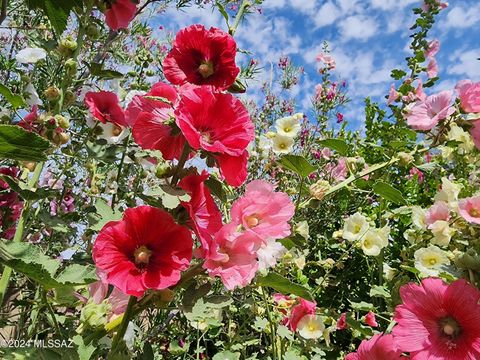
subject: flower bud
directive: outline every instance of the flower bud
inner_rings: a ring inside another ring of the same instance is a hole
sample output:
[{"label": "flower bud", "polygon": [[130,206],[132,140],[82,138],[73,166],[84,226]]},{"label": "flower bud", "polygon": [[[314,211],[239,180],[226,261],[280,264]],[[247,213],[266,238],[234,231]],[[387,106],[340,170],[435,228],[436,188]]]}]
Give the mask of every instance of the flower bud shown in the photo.
[{"label": "flower bud", "polygon": [[52,85],[53,86],[49,86],[44,92],[45,97],[50,101],[55,101],[59,99],[60,95],[60,91],[57,87]]},{"label": "flower bud", "polygon": [[70,90],[68,90],[65,92],[64,99],[63,103],[64,107],[67,107],[75,103],[76,99],[76,95]]},{"label": "flower bud", "polygon": [[55,115],[55,117],[54,117],[60,127],[64,129],[68,129],[70,125],[70,124],[69,120],[65,117],[61,115]]},{"label": "flower bud", "polygon": [[162,178],[171,171],[169,164],[164,162],[165,163],[159,163],[156,168],[155,171],[155,173],[156,177],[161,178]]},{"label": "flower bud", "polygon": [[99,35],[100,37],[100,33],[99,29],[96,24],[92,23],[86,27],[86,35],[92,40],[98,39]]},{"label": "flower bud", "polygon": [[70,139],[70,135],[64,132],[60,132],[58,133],[54,133],[52,139],[53,143],[57,145],[63,145],[67,143]]},{"label": "flower bud", "polygon": [[66,75],[70,77],[72,77],[76,75],[77,67],[77,63],[76,61],[72,59],[69,59],[65,61],[65,67]]},{"label": "flower bud", "polygon": [[405,166],[406,166],[413,162],[414,158],[411,154],[403,152],[399,152],[398,155],[400,165]]},{"label": "flower bud", "polygon": [[58,52],[64,57],[70,57],[74,54],[73,53],[77,48],[77,42],[70,37],[66,37],[66,38],[60,40],[60,42],[58,46]]},{"label": "flower bud", "polygon": [[26,168],[31,172],[33,172],[34,171],[36,167],[36,163],[34,162],[24,162],[23,164],[25,168]]},{"label": "flower bud", "polygon": [[315,183],[311,185],[310,185],[309,189],[310,193],[311,196],[318,200],[322,200],[330,187],[330,184],[326,181],[324,180],[320,180]]},{"label": "flower bud", "polygon": [[92,328],[98,328],[103,326],[107,324],[107,315],[111,310],[111,305],[105,300],[99,304],[95,304],[94,302],[90,302],[85,305],[81,312],[80,317],[80,321],[84,324]]}]

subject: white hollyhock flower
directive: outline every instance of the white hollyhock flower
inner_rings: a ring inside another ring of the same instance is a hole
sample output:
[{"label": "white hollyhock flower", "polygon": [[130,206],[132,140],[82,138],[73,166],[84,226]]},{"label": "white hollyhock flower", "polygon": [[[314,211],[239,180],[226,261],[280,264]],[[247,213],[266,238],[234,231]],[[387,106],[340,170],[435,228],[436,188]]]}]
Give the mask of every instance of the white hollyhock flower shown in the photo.
[{"label": "white hollyhock flower", "polygon": [[45,59],[47,54],[45,50],[40,48],[26,48],[21,50],[16,54],[16,58],[17,62],[25,64],[28,64],[35,63],[41,60]]},{"label": "white hollyhock flower", "polygon": [[307,240],[308,240],[309,236],[309,227],[308,222],[304,220],[297,223],[297,224],[295,227],[295,232],[297,233]]},{"label": "white hollyhock flower", "polygon": [[453,234],[455,233],[455,229],[451,228],[448,221],[438,220],[428,227],[431,230],[434,237],[431,239],[431,243],[442,246],[447,246],[449,243]]},{"label": "white hollyhock flower", "polygon": [[345,222],[344,225],[342,237],[346,240],[351,241],[355,241],[365,234],[369,228],[369,224],[365,216],[357,212],[349,217]]},{"label": "white hollyhock flower", "polygon": [[29,83],[24,89],[24,93],[26,94],[25,99],[26,103],[31,107],[35,106],[36,105],[43,105],[43,101],[40,99],[38,94],[32,83]]},{"label": "white hollyhock flower", "polygon": [[[104,139],[110,144],[117,144],[123,140],[128,134],[128,129],[117,125],[113,123],[104,123],[98,122],[97,128],[98,127],[102,129],[102,133],[97,135],[99,138]],[[90,117],[87,117],[87,125],[92,128],[94,127],[96,122]]]},{"label": "white hollyhock flower", "polygon": [[323,335],[323,331],[325,330],[325,326],[320,316],[313,314],[308,314],[303,316],[298,323],[297,328],[297,332],[305,339],[320,339]]},{"label": "white hollyhock flower", "polygon": [[447,138],[450,140],[456,141],[460,143],[457,148],[458,148],[460,154],[467,154],[471,152],[475,147],[472,136],[470,134],[454,123],[451,126],[450,130],[447,134]]},{"label": "white hollyhock flower", "polygon": [[435,201],[443,201],[447,203],[451,209],[457,209],[458,200],[458,196],[460,192],[464,185],[454,183],[443,176],[442,181],[442,187],[441,191],[436,194],[434,198]]},{"label": "white hollyhock flower", "polygon": [[388,245],[388,234],[386,235],[384,229],[369,229],[361,239],[361,247],[363,251],[366,255],[373,256],[378,256],[381,250]]},{"label": "white hollyhock flower", "polygon": [[260,248],[257,252],[259,266],[259,270],[263,270],[276,266],[277,260],[285,254],[287,250],[282,244],[278,242],[273,239],[268,239]]},{"label": "white hollyhock flower", "polygon": [[412,222],[415,227],[422,230],[426,230],[427,227],[426,222],[426,211],[420,207],[418,206],[413,206],[412,209]]},{"label": "white hollyhock flower", "polygon": [[273,151],[278,154],[287,154],[291,152],[292,152],[293,148],[294,141],[292,137],[280,135],[281,134],[276,134],[274,138],[273,139]]},{"label": "white hollyhock flower", "polygon": [[415,268],[420,271],[421,275],[425,277],[432,276],[438,276],[444,266],[451,264],[445,252],[436,246],[430,245],[429,247],[425,248],[418,249],[414,254],[415,262]]},{"label": "white hollyhock flower", "polygon": [[282,118],[276,120],[275,125],[278,134],[289,137],[296,137],[300,131],[301,126],[300,124],[300,120],[303,115],[295,114],[295,115]]}]

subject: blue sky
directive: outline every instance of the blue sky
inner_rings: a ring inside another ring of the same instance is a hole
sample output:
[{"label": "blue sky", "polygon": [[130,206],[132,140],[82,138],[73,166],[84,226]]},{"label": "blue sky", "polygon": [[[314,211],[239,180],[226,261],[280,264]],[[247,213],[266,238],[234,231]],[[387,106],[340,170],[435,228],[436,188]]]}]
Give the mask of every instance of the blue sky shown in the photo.
[{"label": "blue sky", "polygon": [[[347,80],[349,85],[349,95],[352,101],[343,111],[352,128],[359,128],[363,121],[363,97],[370,96],[385,104],[383,97],[387,92],[392,81],[389,76],[391,68],[404,67],[404,58],[408,56],[409,28],[415,21],[411,9],[421,4],[420,0],[265,0],[261,13],[250,14],[245,22],[240,25],[235,37],[240,48],[249,50],[254,58],[261,59],[261,65],[264,69],[257,82],[249,84],[248,95],[259,100],[259,88],[263,80],[268,78],[272,63],[275,69],[279,56],[290,56],[296,65],[305,66],[305,74],[294,92],[297,102],[296,111],[307,112],[315,86],[319,80],[315,58],[322,46],[324,39],[328,42],[337,63],[336,77]],[[452,0],[449,7],[442,11],[430,36],[441,41],[441,51],[436,57],[439,66],[441,80],[431,92],[446,89],[452,89],[458,80],[468,78],[476,81],[480,80],[480,48],[480,0]],[[202,9],[192,7],[180,12],[172,8],[151,18],[150,22],[156,26],[161,25],[174,31],[194,23],[226,29],[225,21],[217,11],[213,12],[208,8]],[[238,62],[246,61],[247,56],[239,54]]]}]

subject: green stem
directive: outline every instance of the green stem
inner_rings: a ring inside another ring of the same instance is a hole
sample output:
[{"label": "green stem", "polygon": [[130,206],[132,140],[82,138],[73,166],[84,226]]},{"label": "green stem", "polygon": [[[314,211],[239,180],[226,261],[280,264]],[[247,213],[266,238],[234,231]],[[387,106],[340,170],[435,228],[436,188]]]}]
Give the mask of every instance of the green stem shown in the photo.
[{"label": "green stem", "polygon": [[63,335],[61,331],[54,312],[53,308],[49,302],[48,303],[47,295],[47,291],[44,289],[42,292],[42,299],[45,304],[45,305],[47,308],[47,310],[52,319],[53,325],[54,323],[55,330],[59,335],[62,339],[63,337]]},{"label": "green stem", "polygon": [[171,181],[171,185],[174,187],[177,183],[179,179],[180,173],[188,159],[188,156],[190,152],[190,148],[188,144],[185,144],[180,158]]},{"label": "green stem", "polygon": [[133,308],[137,300],[138,299],[134,296],[130,296],[126,311],[123,315],[122,324],[121,322],[120,328],[116,334],[112,342],[111,353],[111,354],[115,353],[118,349],[119,345],[123,340],[123,338],[126,332],[128,325],[133,314]]},{"label": "green stem", "polygon": [[261,291],[263,300],[265,305],[267,316],[269,322],[270,328],[272,346],[273,358],[273,360],[277,359],[276,343],[276,339],[275,332],[276,332],[274,324],[271,316],[270,309],[265,293],[264,289],[265,288],[261,287]]},{"label": "green stem", "polygon": [[230,35],[234,35],[242,19],[245,15],[245,10],[252,5],[250,1],[248,0],[243,0],[243,1],[239,9],[235,18],[235,21],[232,27],[230,27],[229,31]]},{"label": "green stem", "polygon": [[[21,213],[14,236],[13,242],[21,242],[23,237],[24,229],[25,225],[28,215],[28,211],[31,205],[31,202],[26,201]],[[4,299],[8,286],[12,272],[11,268],[5,265],[2,276],[0,279],[0,307],[2,306]],[[43,169],[44,163],[38,163],[36,167],[32,177],[28,183],[28,187],[31,191],[36,185]]]},{"label": "green stem", "polygon": [[120,189],[119,183],[124,162],[130,141],[131,137],[131,133],[126,140],[125,148],[122,155],[118,168],[116,179],[117,183],[117,190],[115,194],[113,194],[112,198],[111,207],[113,211],[114,209],[115,204],[117,196],[117,195]]}]

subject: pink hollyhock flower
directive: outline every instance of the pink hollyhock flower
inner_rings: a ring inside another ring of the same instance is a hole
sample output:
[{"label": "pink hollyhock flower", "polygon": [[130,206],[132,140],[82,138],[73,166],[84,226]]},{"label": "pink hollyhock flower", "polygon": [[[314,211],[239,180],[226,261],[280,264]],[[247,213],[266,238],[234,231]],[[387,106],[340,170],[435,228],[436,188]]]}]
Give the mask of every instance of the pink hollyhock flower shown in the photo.
[{"label": "pink hollyhock flower", "polygon": [[221,173],[229,184],[233,186],[239,186],[245,181],[248,156],[247,146],[254,138],[254,128],[248,112],[240,100],[229,94],[215,92],[212,87],[204,86],[202,87],[188,87],[184,89],[179,105],[175,112],[177,124],[190,145],[195,150],[201,149],[210,153],[217,162]]},{"label": "pink hollyhock flower", "polygon": [[220,230],[222,226],[222,215],[215,202],[208,188],[204,182],[209,176],[208,172],[203,171],[201,175],[194,174],[186,176],[179,182],[178,186],[188,193],[191,199],[187,202],[182,201],[181,204],[187,211],[190,217],[190,225],[194,230],[201,244],[203,251],[208,251],[213,235]]},{"label": "pink hollyhock flower", "polygon": [[275,187],[271,184],[262,180],[254,180],[248,184],[244,195],[233,203],[231,210],[231,220],[236,226],[240,225],[242,229],[249,230],[255,233],[265,242],[268,238],[277,239],[284,238],[290,235],[291,231],[288,221],[293,217],[295,209],[294,205],[288,195],[282,192],[275,192]]},{"label": "pink hollyhock flower", "polygon": [[418,180],[419,183],[423,183],[424,179],[424,175],[422,171],[421,171],[417,168],[416,167],[412,167],[409,172],[409,176],[408,177],[410,180],[417,176]]},{"label": "pink hollyhock flower", "polygon": [[34,105],[29,113],[22,119],[18,122],[18,125],[26,130],[31,132],[33,131],[38,133],[36,124],[35,123],[38,117],[38,106]]},{"label": "pink hollyhock flower", "polygon": [[387,101],[387,105],[390,105],[398,99],[400,94],[396,91],[395,86],[395,84],[391,84],[391,85],[388,98]]},{"label": "pink hollyhock flower", "polygon": [[400,360],[406,358],[402,356],[402,352],[398,350],[391,334],[384,335],[381,333],[375,335],[369,340],[363,340],[358,349],[357,352],[348,354],[345,358],[345,360]]},{"label": "pink hollyhock flower", "polygon": [[84,101],[90,112],[93,118],[103,123],[113,123],[121,127],[127,125],[124,112],[119,103],[119,99],[115,93],[107,91],[100,91],[98,92],[88,92],[85,96]]},{"label": "pink hollyhock flower", "polygon": [[337,164],[330,163],[326,165],[323,171],[324,176],[326,176],[332,179],[337,182],[339,182],[345,180],[348,174],[348,170],[346,160],[345,158],[340,158]]},{"label": "pink hollyhock flower", "polygon": [[330,70],[334,70],[336,66],[336,64],[335,60],[332,55],[327,54],[322,52],[317,55],[316,60],[325,64],[326,67]]},{"label": "pink hollyhock flower", "polygon": [[348,325],[346,319],[346,313],[342,313],[338,320],[337,319],[336,328],[338,330],[343,330],[347,329]]},{"label": "pink hollyhock flower", "polygon": [[365,317],[364,322],[371,327],[378,327],[378,324],[376,320],[375,314],[371,311],[369,311]]},{"label": "pink hollyhock flower", "polygon": [[314,315],[316,312],[316,303],[306,300],[302,298],[299,298],[299,303],[291,309],[291,312],[288,321],[286,325],[291,331],[296,332],[298,323],[305,315]]},{"label": "pink hollyhock flower", "polygon": [[116,0],[112,1],[107,1],[107,9],[105,12],[105,18],[106,22],[110,29],[115,31],[127,28],[129,24],[134,18],[136,13],[137,1],[131,0]]},{"label": "pink hollyhock flower", "polygon": [[211,85],[222,90],[229,88],[234,82],[240,70],[236,65],[235,61],[236,53],[236,43],[233,37],[227,33],[219,29],[213,27],[208,30],[203,26],[197,24],[184,28],[178,32],[174,41],[172,50],[170,51],[163,62],[163,69],[165,76],[172,84],[181,85],[187,83],[199,85]]},{"label": "pink hollyhock flower", "polygon": [[425,131],[430,130],[436,126],[438,122],[446,118],[455,112],[455,108],[450,104],[452,95],[451,91],[443,91],[438,94],[429,96],[423,101],[416,103],[407,115],[407,122],[409,126],[416,130],[421,130]]},{"label": "pink hollyhock flower", "polygon": [[[443,2],[439,0],[437,0],[435,1],[438,7],[442,10],[448,7],[449,5],[449,3],[447,2]],[[422,9],[426,12],[430,11],[430,5],[425,2],[422,5]]]},{"label": "pink hollyhock flower", "polygon": [[469,130],[472,137],[475,145],[478,148],[476,149],[480,149],[480,120],[479,120],[472,122],[473,127]]},{"label": "pink hollyhock flower", "polygon": [[[130,127],[133,127],[138,117],[141,112],[154,113],[160,109],[168,109],[172,110],[178,103],[179,97],[177,90],[172,86],[162,82],[157,82],[151,87],[150,91],[143,95],[135,95],[129,103],[125,112],[126,121]],[[163,115],[162,111],[159,115]],[[173,117],[173,110],[172,115]]]},{"label": "pink hollyhock flower", "polygon": [[447,359],[451,360],[480,359],[480,291],[462,279],[455,281],[449,285],[437,278],[428,278],[423,280],[421,286],[411,283],[400,287],[400,295],[404,303],[396,307],[394,319],[397,323],[392,332],[396,344],[401,351],[410,352],[411,360],[432,359]]},{"label": "pink hollyhock flower", "polygon": [[439,220],[446,221],[450,220],[450,211],[447,203],[443,201],[438,201],[426,211],[425,223],[429,226]]},{"label": "pink hollyhock flower", "polygon": [[258,268],[258,264],[256,252],[262,242],[254,232],[246,232],[242,233],[236,232],[236,224],[230,223],[223,226],[215,235],[207,253],[205,255],[205,260],[203,268],[207,270],[210,276],[219,276],[227,289],[232,290],[236,287],[244,287],[252,281]]},{"label": "pink hollyhock flower", "polygon": [[114,286],[112,291],[108,297],[107,297],[108,291],[108,284],[106,280],[107,276],[105,272],[97,270],[97,275],[100,280],[93,283],[89,284],[88,289],[90,297],[95,304],[99,304],[107,298],[112,307],[112,315],[118,315],[124,313],[127,307],[129,296],[118,289]]},{"label": "pink hollyhock flower", "polygon": [[429,78],[433,78],[437,76],[439,71],[437,62],[436,61],[434,58],[430,58],[429,62],[427,66],[427,74]]},{"label": "pink hollyhock flower", "polygon": [[463,80],[458,82],[455,88],[459,95],[460,101],[461,106],[464,111],[468,113],[480,113],[480,82],[474,83],[470,80]]},{"label": "pink hollyhock flower", "polygon": [[428,43],[427,48],[424,53],[425,57],[428,58],[433,58],[438,52],[440,48],[440,43],[436,38]]},{"label": "pink hollyhock flower", "polygon": [[475,196],[460,200],[458,204],[459,210],[459,214],[467,221],[471,223],[480,224],[480,196]]},{"label": "pink hollyhock flower", "polygon": [[423,90],[423,84],[421,79],[418,79],[418,84],[416,89],[415,94],[417,100],[424,101],[427,97],[424,91]]},{"label": "pink hollyhock flower", "polygon": [[98,269],[104,271],[107,275],[107,282],[117,287],[124,293],[138,297],[143,295],[147,289],[164,289],[176,284],[180,278],[180,272],[188,267],[192,256],[192,239],[190,231],[186,228],[175,223],[173,217],[163,210],[149,206],[141,206],[134,208],[129,208],[124,212],[122,220],[108,222],[99,233],[93,247],[93,259]]}]

